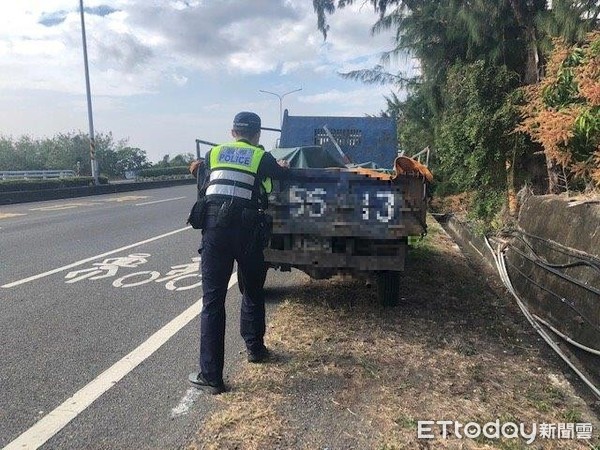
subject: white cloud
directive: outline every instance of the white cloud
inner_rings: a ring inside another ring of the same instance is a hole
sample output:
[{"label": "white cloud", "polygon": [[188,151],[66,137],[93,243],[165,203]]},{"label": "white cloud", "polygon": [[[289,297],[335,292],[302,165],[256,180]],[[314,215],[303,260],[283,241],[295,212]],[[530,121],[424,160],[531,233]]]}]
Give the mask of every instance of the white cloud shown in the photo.
[{"label": "white cloud", "polygon": [[186,85],[189,80],[188,77],[175,73],[173,74],[172,75],[173,81],[174,81],[176,85],[181,87]]},{"label": "white cloud", "polygon": [[350,90],[332,90],[312,95],[300,96],[298,100],[301,103],[318,106],[320,110],[323,106],[329,109],[336,109],[346,111],[346,115],[363,115],[367,113],[373,114],[380,111],[370,111],[364,108],[368,105],[371,106],[374,99],[381,100],[383,110],[383,97],[389,95],[389,88],[381,86],[368,86]]},{"label": "white cloud", "polygon": [[[285,75],[303,69],[336,71],[350,60],[363,56],[370,65],[389,44],[390,35],[372,38],[368,32],[375,16],[369,8],[357,6],[341,10],[331,17],[331,30],[326,44],[316,29],[316,18],[308,2],[254,0],[251,9],[245,0],[225,0],[221,2],[122,0],[109,4],[116,11],[103,16],[87,14],[86,19],[90,65],[93,69],[95,93],[105,95],[133,95],[153,91],[164,81],[182,84],[171,75],[182,70],[201,72],[223,70],[240,74],[280,73]],[[81,78],[81,42],[79,14],[72,1],[60,0],[36,1],[26,0],[9,7],[0,20],[0,72],[7,73],[17,66],[18,77],[0,77],[0,89],[33,88],[52,89],[63,92],[78,92]],[[44,14],[55,14],[64,16],[64,22],[49,26],[38,23]],[[86,0],[86,8],[99,8],[104,4],[100,1]],[[122,81],[115,83],[115,76],[122,76]]]},{"label": "white cloud", "polygon": [[[391,46],[391,34],[371,37],[370,27],[377,17],[370,7],[357,5],[338,11],[328,19],[332,26],[326,42],[316,27],[316,16],[309,0],[84,0],[85,6],[97,12],[85,14],[91,78],[97,129],[132,138],[132,145],[143,147],[156,159],[166,152],[167,142],[178,148],[186,146],[190,136],[216,140],[225,137],[231,119],[240,106],[258,111],[271,126],[278,123],[278,101],[258,93],[259,88],[283,93],[303,85],[303,92],[286,97],[285,105],[295,114],[354,114],[375,113],[384,107],[383,96],[390,87],[368,86],[339,78],[336,73],[372,66],[378,62],[379,54]],[[39,133],[43,134],[87,127],[80,22],[78,2],[71,0],[20,0],[3,4],[0,25],[0,134]],[[407,63],[400,60],[389,67],[392,72]],[[13,115],[14,105],[20,105],[20,114]]]}]

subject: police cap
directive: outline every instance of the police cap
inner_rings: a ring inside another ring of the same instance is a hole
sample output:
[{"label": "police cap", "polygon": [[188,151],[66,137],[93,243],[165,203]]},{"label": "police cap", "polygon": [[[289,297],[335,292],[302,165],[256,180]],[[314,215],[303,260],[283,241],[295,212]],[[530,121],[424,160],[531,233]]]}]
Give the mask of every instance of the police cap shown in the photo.
[{"label": "police cap", "polygon": [[261,128],[261,121],[260,117],[256,113],[244,111],[237,114],[234,119],[233,124],[233,131],[239,131],[258,132]]}]

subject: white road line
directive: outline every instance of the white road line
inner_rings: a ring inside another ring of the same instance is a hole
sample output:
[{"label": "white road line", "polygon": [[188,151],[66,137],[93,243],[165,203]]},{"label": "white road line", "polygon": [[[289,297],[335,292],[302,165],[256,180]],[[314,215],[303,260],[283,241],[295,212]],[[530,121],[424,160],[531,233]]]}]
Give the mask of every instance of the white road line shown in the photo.
[{"label": "white road line", "polygon": [[[165,343],[199,314],[203,300],[199,300],[155,333],[147,340],[92,381],[81,389],[68,399],[7,445],[3,450],[37,449],[45,443],[101,396],[160,348]],[[228,290],[238,282],[235,272],[229,281]]]},{"label": "white road line", "polygon": [[67,209],[71,209],[84,206],[96,206],[96,203],[84,202],[76,202],[74,203],[70,203],[60,204],[35,208],[31,208],[30,211],[58,211]]},{"label": "white road line", "polygon": [[27,214],[21,213],[0,213],[0,219],[17,217],[26,215]]},{"label": "white road line", "polygon": [[139,200],[143,199],[148,198],[148,196],[144,196],[128,195],[129,196],[124,196],[109,198],[102,200],[105,202],[118,202],[118,203],[122,202]]},{"label": "white road line", "polygon": [[141,245],[161,239],[192,228],[190,226],[183,228],[148,239],[132,244],[98,255],[82,260],[36,275],[13,282],[0,286],[2,288],[10,288],[36,280],[72,268],[103,257],[129,249]]},{"label": "white road line", "polygon": [[165,202],[169,201],[173,201],[188,198],[184,196],[185,197],[181,197],[166,199],[161,200],[153,201],[142,203],[135,204],[135,206],[140,206],[153,204]]}]

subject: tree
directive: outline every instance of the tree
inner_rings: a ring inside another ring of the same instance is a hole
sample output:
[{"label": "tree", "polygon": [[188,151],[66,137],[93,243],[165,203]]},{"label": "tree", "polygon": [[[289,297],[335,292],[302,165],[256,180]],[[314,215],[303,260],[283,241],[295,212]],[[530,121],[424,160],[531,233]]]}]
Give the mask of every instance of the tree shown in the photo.
[{"label": "tree", "polygon": [[434,148],[434,134],[432,131],[432,113],[426,101],[419,91],[420,85],[414,85],[409,96],[402,102],[395,93],[391,93],[390,96],[385,97],[387,106],[385,115],[396,117],[398,126],[398,139],[399,147],[408,155],[414,154],[426,147]]},{"label": "tree", "polygon": [[170,166],[169,162],[170,160],[170,156],[169,154],[165,154],[162,159],[162,160],[153,165],[155,166],[153,167],[168,167]]},{"label": "tree", "polygon": [[[394,110],[399,118],[399,139],[405,145],[414,146],[417,141],[411,137],[417,130],[433,139],[444,171],[456,182],[466,188],[470,183],[459,183],[466,172],[470,179],[489,180],[500,186],[504,183],[509,192],[509,204],[513,210],[514,169],[519,165],[516,159],[520,154],[533,154],[534,146],[524,137],[511,133],[515,118],[515,106],[521,95],[514,90],[524,85],[536,85],[542,73],[551,36],[563,36],[569,43],[579,39],[588,29],[598,29],[599,2],[575,0],[553,0],[551,9],[545,0],[368,0],[379,16],[372,29],[373,33],[391,29],[395,31],[395,45],[383,58],[382,64],[373,69],[365,69],[348,73],[345,77],[367,82],[392,83],[396,89],[407,89],[408,95],[405,101],[399,102],[397,96],[388,97],[388,109]],[[413,80],[406,80],[402,74],[389,74],[384,70],[387,58],[405,51],[419,61],[421,74]],[[313,6],[317,15],[317,25],[326,39],[330,28],[326,19],[338,9],[354,4],[356,0],[313,0]],[[478,120],[470,104],[459,105],[460,99],[452,96],[452,89],[469,97],[474,104],[485,107]],[[511,74],[511,83],[489,77],[492,72]],[[550,177],[557,177],[550,157],[548,163]],[[482,77],[480,85],[469,77],[477,75]],[[465,93],[462,83],[466,78],[470,91]],[[503,174],[504,182],[494,181],[496,174]],[[472,74],[463,72],[465,67],[476,71]],[[486,88],[493,85],[499,91],[495,93]],[[490,133],[499,139],[487,139]],[[477,68],[486,67],[487,74]],[[459,162],[458,155],[467,159]],[[505,100],[497,102],[497,95]],[[526,152],[521,146],[529,147]]]},{"label": "tree", "polygon": [[21,136],[14,144],[15,153],[14,154],[15,161],[13,162],[18,168],[17,170],[38,170],[43,168],[43,159],[38,148],[38,142],[29,136]]},{"label": "tree", "polygon": [[146,152],[136,147],[130,147],[128,146],[117,149],[117,169],[118,173],[122,174],[126,171],[130,171],[139,170],[150,167],[150,163],[148,162]]},{"label": "tree", "polygon": [[0,170],[6,171],[7,170],[13,170],[14,156],[14,148],[13,144],[12,139],[4,136],[0,136]]},{"label": "tree", "polygon": [[76,133],[71,132],[67,133],[60,133],[51,138],[44,139],[42,145],[47,153],[45,169],[67,169],[76,170],[78,161],[80,165],[80,174],[90,176],[91,172],[89,152],[89,142],[86,135],[81,132]]},{"label": "tree", "polygon": [[178,154],[168,162],[171,167],[182,166],[189,166],[190,163],[194,160],[195,160],[195,156],[193,154],[189,153],[186,153],[182,154]]},{"label": "tree", "polygon": [[[552,0],[552,9],[546,0],[368,0],[380,17],[372,29],[373,33],[386,29],[396,29],[396,48],[391,51],[408,50],[421,61],[424,74],[431,75],[443,68],[444,63],[453,62],[457,57],[467,62],[472,62],[477,59],[494,60],[521,74],[523,84],[537,83],[544,61],[540,48],[548,48],[549,38],[561,37],[572,43],[580,41],[587,32],[598,28],[598,18],[600,14],[600,2],[588,0]],[[335,12],[336,8],[343,8],[355,4],[355,0],[313,0],[313,7],[317,15],[317,26],[326,38],[330,28],[325,17]],[[517,63],[522,59],[521,70],[510,59]]]},{"label": "tree", "polygon": [[451,68],[446,85],[444,87],[444,112],[441,118],[436,148],[444,148],[439,152],[440,168],[460,190],[474,191],[479,201],[477,215],[481,217],[490,217],[503,204],[507,204],[512,216],[516,213],[515,165],[518,157],[526,151],[526,142],[522,135],[512,133],[520,118],[515,88],[518,84],[518,74],[502,66],[494,66],[480,61],[472,64],[457,64]]},{"label": "tree", "polygon": [[[551,38],[561,38],[569,45],[581,43],[585,40],[588,33],[598,28],[598,19],[600,12],[600,3],[595,0],[581,0],[577,1],[569,0],[552,0],[552,9],[546,13],[538,17],[537,26],[542,30],[544,34]],[[552,49],[551,43],[547,41],[543,43],[543,49],[549,53]]]},{"label": "tree", "polygon": [[171,159],[169,154],[164,155],[161,161],[153,165],[156,167],[167,167],[188,166],[195,158],[194,154],[189,153],[182,154],[178,154]]},{"label": "tree", "polygon": [[[89,140],[86,134],[81,132],[71,132],[67,133],[60,133],[51,138],[35,139],[25,135],[15,141],[11,138],[0,137],[0,170],[27,170],[66,169],[77,170],[79,165],[79,174],[84,175],[91,175],[89,148]],[[97,133],[96,138],[96,157],[103,174],[111,176],[122,176],[125,170],[134,170],[144,168],[150,165],[146,157],[146,153],[138,148],[128,147],[126,139],[115,142],[112,133]]]},{"label": "tree", "polygon": [[[539,85],[529,87],[526,92],[529,101],[523,109],[525,118],[518,130],[526,132],[535,141],[542,145],[547,160],[551,192],[556,193],[567,188],[568,174],[585,182],[593,182],[600,187],[600,31],[588,35],[583,44],[568,46],[564,40],[556,40],[554,50],[550,57],[545,77]],[[562,180],[555,168],[557,166],[565,171]]]}]

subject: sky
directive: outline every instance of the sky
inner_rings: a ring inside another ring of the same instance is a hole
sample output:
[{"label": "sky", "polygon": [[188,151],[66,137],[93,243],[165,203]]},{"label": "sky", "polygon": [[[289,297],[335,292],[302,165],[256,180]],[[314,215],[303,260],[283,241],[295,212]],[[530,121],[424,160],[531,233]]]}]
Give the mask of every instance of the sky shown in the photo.
[{"label": "sky", "polygon": [[[94,124],[95,132],[112,133],[116,140],[127,139],[129,145],[146,151],[150,161],[159,161],[165,154],[195,153],[195,139],[222,142],[229,140],[233,116],[241,110],[254,111],[262,117],[263,126],[279,128],[279,101],[276,96],[259,92],[265,90],[280,94],[303,88],[284,97],[283,105],[290,115],[326,115],[359,116],[378,113],[385,108],[385,97],[393,87],[367,85],[340,77],[339,72],[372,67],[378,63],[382,52],[393,47],[392,33],[371,36],[370,27],[377,18],[371,6],[362,2],[334,14],[330,19],[331,30],[326,41],[316,27],[317,19],[310,0],[84,0]],[[79,0],[0,0],[0,135],[16,138],[27,135],[37,138],[50,137],[60,132],[88,131],[88,123]],[[407,58],[398,58],[386,67],[390,72],[414,73],[413,63]],[[261,142],[268,148],[273,146],[279,134],[263,130]]]}]

